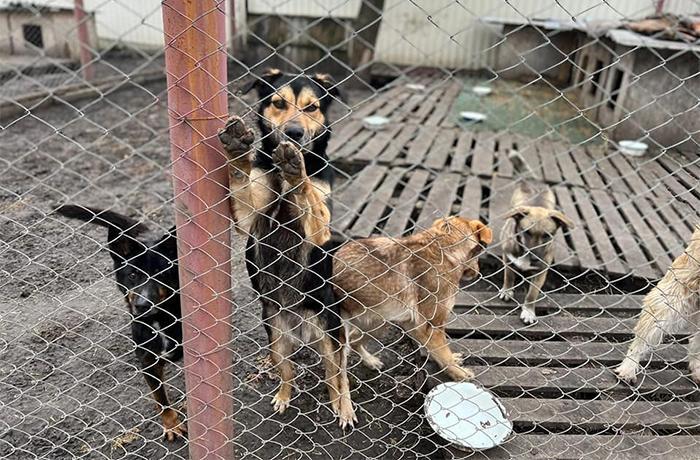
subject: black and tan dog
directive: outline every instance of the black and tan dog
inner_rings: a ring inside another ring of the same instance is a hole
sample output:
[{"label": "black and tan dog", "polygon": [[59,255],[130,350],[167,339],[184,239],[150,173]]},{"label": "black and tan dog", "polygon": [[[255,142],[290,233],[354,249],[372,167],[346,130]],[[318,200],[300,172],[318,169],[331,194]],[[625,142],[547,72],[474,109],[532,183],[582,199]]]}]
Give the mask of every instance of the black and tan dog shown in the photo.
[{"label": "black and tan dog", "polygon": [[263,310],[262,314],[271,349],[271,358],[281,377],[281,386],[273,399],[274,409],[282,413],[290,404],[294,372],[290,358],[300,343],[314,345],[323,358],[332,408],[339,417],[341,426],[351,425],[356,420],[350,398],[346,372],[346,356],[343,326],[330,281],[332,276],[332,261],[329,251],[331,208],[330,195],[334,175],[325,151],[330,137],[328,110],[337,93],[334,81],[327,75],[287,75],[278,70],[269,70],[254,85],[261,101],[258,111],[258,124],[262,134],[261,148],[253,153],[254,132],[238,117],[231,117],[219,137],[228,155],[233,212],[238,232],[248,236],[246,263],[253,287],[259,294]]},{"label": "black and tan dog", "polygon": [[177,411],[171,407],[164,384],[164,367],[167,362],[173,362],[182,358],[182,334],[176,238],[174,228],[159,238],[143,238],[148,231],[147,226],[127,217],[111,211],[72,205],[65,205],[55,209],[58,214],[108,228],[108,248],[114,263],[115,275],[119,290],[124,294],[128,309],[133,318],[131,325],[132,337],[136,345],[135,353],[141,370],[161,413],[164,436],[171,441],[187,432],[185,423],[180,421]]},{"label": "black and tan dog", "polygon": [[556,197],[549,187],[526,180],[525,176],[529,171],[523,160],[517,152],[512,152],[509,157],[518,176],[518,183],[511,199],[512,208],[507,214],[500,236],[502,245],[504,270],[504,283],[498,297],[504,300],[513,300],[515,278],[521,273],[529,286],[520,317],[524,323],[529,324],[536,322],[535,303],[546,280],[548,271],[554,260],[554,238],[559,227],[573,228],[573,222],[561,211],[556,210]]}]

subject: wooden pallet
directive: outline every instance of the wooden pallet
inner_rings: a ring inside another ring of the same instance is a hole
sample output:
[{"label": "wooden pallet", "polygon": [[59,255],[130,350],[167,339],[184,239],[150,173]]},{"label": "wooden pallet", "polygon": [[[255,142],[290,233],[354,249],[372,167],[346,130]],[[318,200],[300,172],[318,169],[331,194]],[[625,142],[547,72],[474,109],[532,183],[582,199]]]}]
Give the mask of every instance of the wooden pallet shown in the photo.
[{"label": "wooden pallet", "polygon": [[[682,251],[692,231],[689,220],[682,220],[672,202],[663,206],[655,192],[643,192],[642,184],[636,184],[635,188],[641,196],[620,192],[563,185],[552,186],[561,209],[576,223],[576,227],[564,233],[559,232],[555,239],[555,262],[562,267],[605,272],[614,277],[624,277],[631,274],[651,279],[661,277],[675,256]],[[503,222],[503,217],[510,208],[510,198],[516,183],[511,179],[495,175],[491,177],[460,174],[455,172],[440,172],[419,168],[375,165],[364,169],[334,191],[334,218],[332,226],[335,231],[354,238],[378,235],[400,236],[428,227],[438,217],[455,214],[481,219],[489,224],[498,238]],[[495,256],[500,256],[500,246],[497,238],[488,251]],[[664,223],[675,216],[672,230]],[[635,175],[635,181],[643,180]]]},{"label": "wooden pallet", "polygon": [[551,295],[540,304],[541,312],[556,311],[552,316],[541,316],[538,323],[527,327],[519,322],[517,304],[500,301],[494,293],[460,293],[449,331],[453,338],[454,351],[463,353],[467,364],[477,372],[476,380],[500,397],[514,425],[516,436],[502,446],[482,456],[470,456],[455,450],[451,453],[457,458],[601,458],[646,458],[652,454],[667,455],[662,458],[696,458],[696,444],[700,439],[700,401],[697,385],[687,377],[685,346],[673,343],[663,345],[654,353],[636,388],[619,383],[610,369],[622,360],[641,304],[640,296],[578,295]]}]

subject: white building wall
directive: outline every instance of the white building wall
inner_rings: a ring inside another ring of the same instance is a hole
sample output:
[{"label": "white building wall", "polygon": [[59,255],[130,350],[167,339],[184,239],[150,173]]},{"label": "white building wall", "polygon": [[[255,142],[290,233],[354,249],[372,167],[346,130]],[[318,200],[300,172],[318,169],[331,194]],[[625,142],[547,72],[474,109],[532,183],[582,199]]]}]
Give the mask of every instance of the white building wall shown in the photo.
[{"label": "white building wall", "polygon": [[[162,49],[164,42],[162,16],[160,0],[128,0],[122,1],[84,0],[84,6],[87,11],[94,12],[99,45],[103,46],[118,42],[142,49]],[[32,0],[33,4],[72,8],[74,3],[72,0]],[[239,30],[245,29],[245,0],[236,0],[238,23],[240,20]],[[226,0],[227,19],[226,23],[227,31],[227,37],[230,36],[231,16],[229,9],[230,2]],[[8,3],[9,0],[0,0],[0,5]]]},{"label": "white building wall", "polygon": [[[511,0],[509,4],[502,0],[474,0],[458,2],[454,0],[386,0],[384,17],[380,29],[375,58],[380,61],[403,65],[418,65],[473,69],[495,66],[500,27],[482,22],[478,18],[487,16],[521,20],[534,19],[557,19],[568,20],[572,17],[583,20],[638,18],[655,13],[655,2],[651,0],[580,0]],[[699,10],[697,3],[691,0],[666,0],[665,12],[690,13]]]}]

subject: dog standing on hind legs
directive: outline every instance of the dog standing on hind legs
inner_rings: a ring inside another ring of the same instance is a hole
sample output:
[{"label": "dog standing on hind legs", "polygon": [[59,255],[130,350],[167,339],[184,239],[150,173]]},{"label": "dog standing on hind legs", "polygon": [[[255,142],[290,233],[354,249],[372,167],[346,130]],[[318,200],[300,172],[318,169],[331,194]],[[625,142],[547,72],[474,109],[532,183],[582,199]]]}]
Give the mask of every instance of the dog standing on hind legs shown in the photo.
[{"label": "dog standing on hind legs", "polygon": [[695,330],[690,340],[688,349],[689,367],[693,380],[700,384],[700,331],[697,324],[700,319],[700,227],[696,227],[689,244],[683,253],[675,259],[670,268],[658,284],[644,297],[642,313],[635,327],[635,336],[623,361],[614,371],[620,379],[629,383],[635,383],[637,374],[641,366],[641,361],[645,359],[652,349],[660,345],[664,335],[676,333],[685,325],[689,323],[693,325]]},{"label": "dog standing on hind legs", "polygon": [[529,285],[520,317],[525,324],[531,324],[537,321],[535,305],[550,268],[554,261],[554,238],[558,228],[573,228],[574,224],[565,214],[556,209],[556,198],[552,190],[548,186],[527,181],[524,176],[529,170],[518,152],[513,151],[509,156],[518,177],[518,182],[511,199],[512,209],[506,214],[501,236],[503,254],[504,276],[503,286],[499,294],[502,300],[514,300],[515,280],[521,273]]},{"label": "dog standing on hind legs", "polygon": [[326,75],[287,75],[273,68],[253,84],[261,101],[258,111],[258,125],[262,134],[261,149],[253,152],[254,132],[238,117],[232,116],[218,136],[229,157],[229,171],[232,208],[238,232],[248,236],[246,251],[246,265],[253,287],[260,296],[264,326],[268,336],[271,359],[281,378],[280,388],[273,399],[274,409],[282,414],[290,404],[294,374],[293,365],[290,358],[300,344],[313,344],[322,358],[326,371],[326,382],[333,411],[338,415],[341,427],[352,426],[356,419],[350,398],[346,366],[347,357],[345,332],[330,281],[332,277],[332,260],[329,253],[331,208],[330,195],[333,179],[333,172],[326,153],[330,132],[328,128],[328,110],[337,90],[332,79]]}]

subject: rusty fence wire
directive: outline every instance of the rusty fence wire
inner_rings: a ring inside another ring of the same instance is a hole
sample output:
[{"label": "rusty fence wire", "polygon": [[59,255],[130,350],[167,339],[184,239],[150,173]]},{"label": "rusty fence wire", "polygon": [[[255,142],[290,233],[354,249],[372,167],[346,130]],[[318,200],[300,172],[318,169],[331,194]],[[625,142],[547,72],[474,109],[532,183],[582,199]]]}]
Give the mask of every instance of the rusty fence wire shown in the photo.
[{"label": "rusty fence wire", "polygon": [[0,1],[0,457],[10,459],[227,459],[696,458],[700,431],[698,332],[700,167],[698,163],[700,3],[692,0],[642,1],[272,0]]}]

